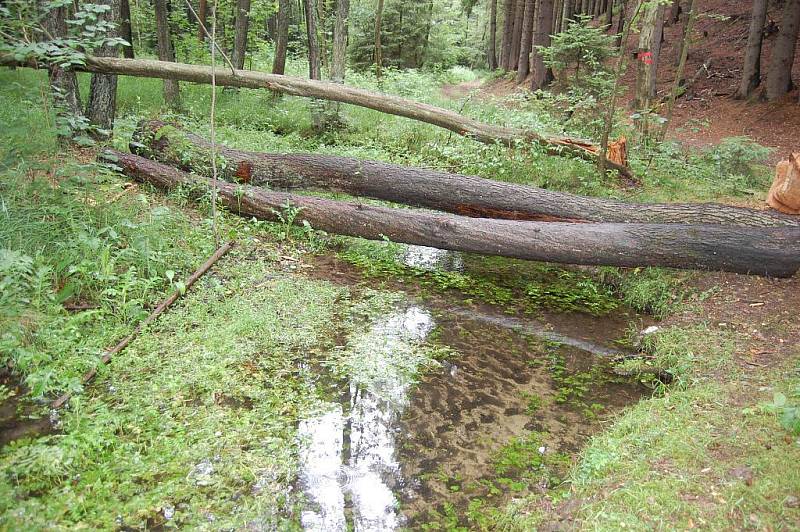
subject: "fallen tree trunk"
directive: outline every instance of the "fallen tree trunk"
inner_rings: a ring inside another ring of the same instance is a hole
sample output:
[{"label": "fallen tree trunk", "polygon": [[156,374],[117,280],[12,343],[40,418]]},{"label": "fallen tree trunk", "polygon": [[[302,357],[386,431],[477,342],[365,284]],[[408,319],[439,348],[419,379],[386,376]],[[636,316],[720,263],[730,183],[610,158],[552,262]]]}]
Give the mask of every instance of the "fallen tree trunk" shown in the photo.
[{"label": "fallen tree trunk", "polygon": [[[540,221],[570,221],[709,224],[764,227],[777,226],[800,226],[800,217],[717,204],[635,204],[612,200],[585,197],[528,186],[499,182],[483,178],[394,165],[382,162],[315,154],[273,154],[249,152],[216,146],[223,178],[229,181],[280,189],[315,189],[340,192],[476,217]],[[204,138],[154,119],[140,122],[131,143],[131,151],[167,164],[208,176],[210,169],[210,146]]]},{"label": "fallen tree trunk", "polygon": [[[265,89],[295,96],[323,99],[359,106],[428,123],[484,143],[502,143],[511,146],[521,141],[533,142],[543,145],[553,154],[567,153],[592,161],[597,159],[598,146],[588,141],[566,137],[544,136],[528,130],[486,124],[462,115],[454,111],[396,96],[379,93],[335,83],[253,71],[218,68],[215,73],[216,85],[257,89]],[[167,79],[199,83],[211,83],[212,69],[206,66],[151,60],[87,56],[84,65],[73,65],[73,69],[89,72]],[[19,61],[11,54],[0,54],[0,65],[39,68],[45,66],[33,60]],[[629,168],[609,161],[608,167],[617,171],[625,177],[632,178]]]},{"label": "fallen tree trunk", "polygon": [[[711,225],[626,224],[580,224],[557,222],[533,222],[474,218],[424,211],[396,209],[275,192],[247,185],[219,182],[217,188],[220,202],[233,212],[242,216],[274,221],[279,220],[278,213],[288,205],[302,209],[292,222],[299,225],[305,221],[318,230],[376,240],[387,238],[393,241],[482,254],[561,263],[624,266],[659,266],[689,269],[710,269],[781,277],[792,276],[800,266],[800,228],[735,228]],[[168,190],[183,186],[200,186],[203,194],[211,184],[210,179],[196,177],[170,166],[135,155],[109,151],[103,156],[118,165],[128,177]]]}]

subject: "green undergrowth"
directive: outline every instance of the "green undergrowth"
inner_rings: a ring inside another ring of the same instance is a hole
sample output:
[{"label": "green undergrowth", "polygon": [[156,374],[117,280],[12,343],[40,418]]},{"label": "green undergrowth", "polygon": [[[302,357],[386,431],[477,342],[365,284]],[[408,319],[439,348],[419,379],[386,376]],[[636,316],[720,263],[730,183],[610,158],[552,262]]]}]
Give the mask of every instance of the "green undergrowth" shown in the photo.
[{"label": "green undergrowth", "polygon": [[401,262],[400,248],[392,244],[384,245],[365,242],[358,242],[349,244],[339,255],[345,261],[359,268],[365,277],[377,279],[398,279],[414,281],[417,285],[440,291],[454,290],[462,294],[465,298],[503,307],[509,312],[535,313],[543,308],[559,311],[575,311],[604,316],[620,306],[610,288],[583,274],[543,264],[526,263],[522,273],[518,269],[520,263],[514,264],[499,258],[464,257],[463,271],[455,271],[406,265]]}]

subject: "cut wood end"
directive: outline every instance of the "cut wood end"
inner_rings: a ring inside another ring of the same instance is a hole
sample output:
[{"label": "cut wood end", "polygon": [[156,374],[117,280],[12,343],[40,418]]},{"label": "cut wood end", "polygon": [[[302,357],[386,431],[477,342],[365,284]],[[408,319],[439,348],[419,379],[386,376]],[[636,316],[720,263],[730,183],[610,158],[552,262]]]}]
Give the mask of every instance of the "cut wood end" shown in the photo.
[{"label": "cut wood end", "polygon": [[767,204],[772,208],[785,214],[796,215],[800,214],[800,153],[793,153],[789,160],[779,162],[776,167],[775,177],[767,198]]}]

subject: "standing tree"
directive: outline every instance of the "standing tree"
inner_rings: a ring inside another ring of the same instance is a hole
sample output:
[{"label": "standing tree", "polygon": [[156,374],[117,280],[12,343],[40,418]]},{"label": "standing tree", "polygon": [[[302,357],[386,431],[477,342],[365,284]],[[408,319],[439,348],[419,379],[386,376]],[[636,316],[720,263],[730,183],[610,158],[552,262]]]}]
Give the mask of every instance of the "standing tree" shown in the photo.
[{"label": "standing tree", "polygon": [[509,60],[509,69],[515,70],[518,65],[518,61],[521,45],[522,29],[526,0],[517,0],[515,10],[515,17],[513,23],[513,27]]},{"label": "standing tree", "polygon": [[122,47],[124,57],[130,59],[134,58],[133,40],[130,7],[129,0],[120,0],[119,31],[119,36],[129,44]]},{"label": "standing tree", "polygon": [[234,22],[234,40],[232,56],[232,63],[236,69],[243,70],[247,47],[247,40],[249,24],[249,15],[251,0],[236,0]]},{"label": "standing tree", "polygon": [[561,32],[565,31],[573,19],[575,7],[575,0],[563,0],[563,5],[560,30]]},{"label": "standing tree", "polygon": [[308,47],[309,77],[315,80],[321,80],[320,53],[317,32],[317,26],[315,4],[315,0],[304,0],[307,39]]},{"label": "standing tree", "polygon": [[489,0],[489,31],[487,51],[488,59],[487,61],[489,70],[492,71],[496,70],[498,66],[497,60],[496,45],[497,23],[497,0]]},{"label": "standing tree", "polygon": [[516,82],[520,83],[525,80],[529,73],[530,69],[530,53],[532,48],[534,11],[536,6],[536,0],[525,0],[522,26],[521,31],[521,40],[520,49],[518,57],[517,68]]},{"label": "standing tree", "polygon": [[692,32],[696,16],[695,8],[696,0],[688,0],[688,14],[682,40],[678,66],[672,89],[667,106],[665,118],[660,135],[660,139],[664,139],[671,121],[676,100],[677,99],[688,55],[689,46],[691,45]]},{"label": "standing tree", "polygon": [[[171,34],[169,24],[169,16],[167,5],[167,0],[154,0],[157,35],[157,40],[158,58],[162,61],[166,61],[175,62],[175,55],[171,40]],[[164,96],[166,104],[174,109],[180,108],[180,95],[178,82],[170,79],[164,79]]]},{"label": "standing tree", "polygon": [[767,9],[767,0],[753,0],[753,4],[746,50],[744,59],[743,74],[739,89],[736,96],[741,99],[747,99],[761,83],[761,57],[763,38],[763,30],[766,19]]},{"label": "standing tree", "polygon": [[282,75],[285,73],[286,56],[288,43],[289,11],[290,7],[289,0],[278,0],[278,10],[276,26],[275,53],[273,62],[272,73]]},{"label": "standing tree", "polygon": [[795,55],[798,32],[800,28],[800,0],[787,0],[784,7],[780,29],[770,57],[770,63],[766,88],[766,95],[769,100],[774,100],[781,97],[791,90],[792,86],[791,73]]},{"label": "standing tree", "polygon": [[536,18],[533,41],[533,74],[531,84],[531,90],[535,91],[546,87],[552,82],[554,78],[552,70],[544,64],[543,58],[539,47],[549,47],[551,43],[550,30],[554,16],[554,0],[538,0],[536,10]]},{"label": "standing tree", "polygon": [[[62,68],[52,63],[48,69],[48,75],[54,98],[67,114],[78,117],[83,116],[78,81],[74,71]],[[67,25],[68,9],[62,2],[58,7],[51,6],[45,20],[45,28],[51,39],[66,39],[68,31]]]},{"label": "standing tree", "polygon": [[381,32],[381,25],[384,6],[384,0],[378,0],[376,9],[374,29],[374,52],[376,77],[380,79],[382,75],[382,55]]},{"label": "standing tree", "polygon": [[[335,83],[343,83],[345,78],[346,70],[346,56],[350,4],[350,0],[337,0],[336,5],[336,16],[333,37],[333,41],[332,58],[330,72],[331,80]],[[325,122],[324,128],[328,129],[338,126],[341,122],[339,115],[340,104],[337,102],[329,102],[324,118]]]},{"label": "standing tree", "polygon": [[197,36],[200,43],[205,42],[206,37],[205,30],[207,23],[207,17],[208,7],[207,0],[199,0],[198,8],[197,12],[198,26],[198,31]]},{"label": "standing tree", "polygon": [[656,95],[656,84],[658,60],[663,30],[664,7],[661,3],[651,2],[646,5],[644,14],[642,18],[642,25],[636,57],[637,61],[637,71],[634,106],[638,110],[644,111],[645,116],[641,122],[642,130],[646,132],[648,121],[646,115],[651,108],[652,102]]},{"label": "standing tree", "polygon": [[513,30],[514,12],[516,4],[516,0],[505,0],[504,5],[504,12],[503,31],[501,41],[501,45],[500,68],[504,70],[510,70],[511,44]]},{"label": "standing tree", "polygon": [[[115,115],[116,103],[117,75],[93,74],[91,78],[89,95],[87,104],[86,115],[91,123],[101,130],[94,130],[102,135],[110,135],[113,128]],[[113,25],[119,22],[120,16],[120,0],[105,0],[104,5],[108,6],[108,10],[101,15],[102,20]],[[98,56],[109,56],[114,57],[118,55],[118,45],[106,43],[93,53]],[[113,38],[118,30],[118,26],[107,34],[108,38]]]},{"label": "standing tree", "polygon": [[606,7],[604,24],[610,28],[611,28],[613,20],[613,11],[615,0],[607,0]]}]

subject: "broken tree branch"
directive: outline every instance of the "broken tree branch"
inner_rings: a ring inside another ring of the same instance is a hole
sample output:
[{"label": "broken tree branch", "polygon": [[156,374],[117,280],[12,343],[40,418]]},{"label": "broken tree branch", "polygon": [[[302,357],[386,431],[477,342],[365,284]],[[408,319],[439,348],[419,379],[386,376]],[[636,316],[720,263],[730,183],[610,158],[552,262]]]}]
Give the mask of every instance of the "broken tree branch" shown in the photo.
[{"label": "broken tree branch", "polygon": [[[185,281],[184,290],[177,290],[160,304],[126,337],[113,347],[104,353],[100,360],[101,364],[108,364],[111,360],[113,356],[121,351],[135,339],[147,325],[151,323],[170,306],[201,277],[223,256],[234,246],[235,242],[231,241],[219,247],[211,257],[202,265]],[[67,392],[52,402],[51,407],[56,409],[61,407],[71,398],[71,394]],[[85,384],[92,380],[98,371],[97,366],[84,374],[82,378],[82,384]]]}]

